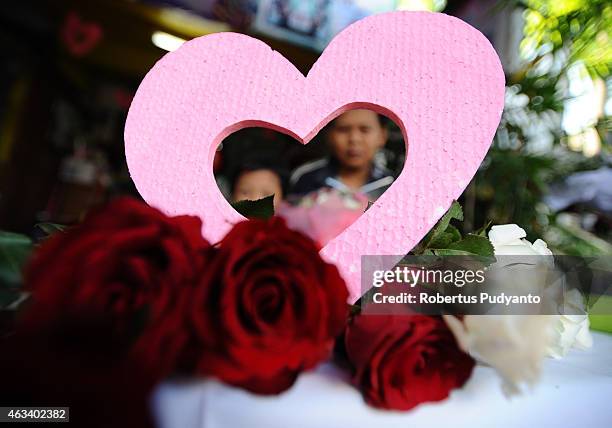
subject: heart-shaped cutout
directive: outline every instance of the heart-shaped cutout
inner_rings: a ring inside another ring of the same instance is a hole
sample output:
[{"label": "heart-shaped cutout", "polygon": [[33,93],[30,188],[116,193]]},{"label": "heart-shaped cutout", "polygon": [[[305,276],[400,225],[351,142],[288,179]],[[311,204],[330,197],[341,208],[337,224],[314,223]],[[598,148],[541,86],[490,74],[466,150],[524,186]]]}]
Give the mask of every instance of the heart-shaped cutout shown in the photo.
[{"label": "heart-shaped cutout", "polygon": [[[213,166],[216,181],[222,194],[243,215],[253,214],[257,216],[273,212],[286,219],[289,226],[305,233],[323,246],[342,232],[362,215],[370,203],[374,203],[389,187],[400,174],[405,162],[405,143],[399,127],[386,117],[370,110],[359,109],[349,111],[336,118],[307,145],[302,145],[290,136],[265,128],[246,128],[231,135],[221,143],[217,151]],[[260,201],[247,205],[244,200]],[[266,197],[274,195],[274,200]]]},{"label": "heart-shaped cutout", "polygon": [[470,181],[488,150],[500,119],[504,100],[504,76],[499,59],[487,39],[479,32],[461,20],[442,14],[422,12],[395,12],[368,17],[350,26],[334,38],[305,78],[289,61],[260,41],[242,34],[218,33],[195,39],[163,57],[142,81],[128,113],[125,131],[126,156],[131,175],[145,201],[173,215],[192,214],[203,218],[203,235],[213,242],[221,239],[234,223],[244,219],[232,209],[218,192],[212,171],[212,165],[217,145],[230,134],[247,126],[263,126],[286,133],[305,144],[326,124],[341,113],[354,108],[369,108],[392,118],[401,128],[407,143],[407,160],[402,173],[387,192],[349,228],[323,248],[321,255],[338,266],[349,287],[351,302],[360,297],[360,261],[362,255],[397,255],[398,259],[418,243]]}]

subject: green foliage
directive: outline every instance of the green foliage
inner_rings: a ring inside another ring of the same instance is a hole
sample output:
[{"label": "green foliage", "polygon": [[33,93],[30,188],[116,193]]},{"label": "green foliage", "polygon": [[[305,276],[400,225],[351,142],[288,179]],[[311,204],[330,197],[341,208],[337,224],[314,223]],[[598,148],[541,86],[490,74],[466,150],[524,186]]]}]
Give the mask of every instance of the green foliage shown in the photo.
[{"label": "green foliage", "polygon": [[[453,202],[448,210],[440,219],[428,235],[430,237],[426,241],[426,247],[431,248],[442,248],[433,245],[441,245],[446,242],[454,236],[453,230],[447,231],[449,229],[450,221],[454,219],[459,220],[463,220],[463,211],[461,205],[456,201]],[[454,229],[458,231],[455,227]]]},{"label": "green foliage", "polygon": [[428,248],[448,248],[451,244],[460,240],[461,238],[461,234],[459,230],[455,226],[448,224],[446,229],[440,231],[437,237],[431,240],[427,245]]},{"label": "green foliage", "polygon": [[450,221],[454,219],[463,220],[463,211],[460,204],[454,200],[450,207],[447,211],[421,241],[412,251],[415,254],[425,254],[430,248],[441,248],[453,242],[454,233],[453,229],[459,231],[455,228],[449,230]]},{"label": "green foliage", "polygon": [[449,250],[461,251],[470,254],[485,256],[494,256],[494,250],[492,245],[486,237],[474,234],[469,234],[458,241],[451,243],[448,247]]},{"label": "green foliage", "polygon": [[231,204],[236,211],[245,217],[252,219],[268,219],[274,215],[274,207],[273,203],[274,199],[273,195],[257,200],[247,200],[235,202]]},{"label": "green foliage", "polygon": [[26,236],[9,232],[0,231],[0,310],[7,308],[12,304],[20,300],[22,294],[19,288],[22,281],[22,271],[23,267],[29,258],[34,247],[33,242]]},{"label": "green foliage", "polygon": [[548,228],[544,237],[549,246],[553,247],[557,253],[583,257],[590,257],[606,255],[612,255],[612,243],[600,238],[589,232],[584,230],[577,225],[566,224],[566,222],[551,219],[552,224]]},{"label": "green foliage", "polygon": [[[467,223],[477,227],[490,220],[497,224],[517,223],[527,231],[529,239],[546,236],[549,229],[554,229],[561,245],[554,249],[569,252],[590,253],[589,245],[584,239],[569,235],[560,228],[555,228],[555,217],[549,217],[541,201],[549,183],[562,179],[575,172],[598,168],[605,163],[604,156],[585,157],[582,153],[575,153],[567,147],[568,138],[563,131],[561,121],[568,96],[568,70],[575,65],[573,72],[588,72],[593,79],[609,78],[612,67],[612,3],[608,0],[500,0],[499,7],[518,7],[522,9],[525,22],[520,53],[525,62],[522,69],[507,76],[506,104],[493,146],[476,176],[471,189],[471,201],[466,195],[466,205],[470,214]],[[610,118],[602,118],[595,127],[603,143],[602,153],[611,152],[606,142]],[[542,156],[542,145],[536,149],[533,143],[548,139],[552,144],[552,149]],[[576,252],[571,249],[571,245],[576,245]]]},{"label": "green foliage", "polygon": [[47,222],[43,223],[39,223],[35,225],[35,227],[41,230],[47,237],[59,232],[64,232],[67,228],[66,226],[54,223],[50,223]]},{"label": "green foliage", "polygon": [[26,236],[9,232],[0,231],[0,286],[10,287],[15,286],[21,283],[21,272],[24,265],[28,259],[33,249],[33,242]]},{"label": "green foliage", "polygon": [[547,188],[547,184],[553,175],[557,163],[554,158],[547,156],[526,154],[512,150],[492,149],[489,153],[486,166],[477,173],[476,180],[476,193],[479,203],[478,211],[482,217],[476,219],[476,223],[483,224],[492,218],[496,224],[516,223],[526,230],[530,237],[539,237],[542,231],[537,221],[538,214],[536,208]]},{"label": "green foliage", "polygon": [[493,256],[493,248],[483,231],[479,234],[469,234],[463,237],[458,228],[450,223],[454,220],[463,220],[463,211],[458,201],[454,201],[449,209],[417,246],[413,249],[412,254],[419,255],[435,255],[440,256],[457,255],[484,256],[486,257]]},{"label": "green foliage", "polygon": [[526,7],[525,16],[524,38],[521,45],[522,52],[528,56],[532,52],[536,52],[544,46],[551,46],[553,52],[563,49],[569,50],[568,63],[583,62],[591,74],[603,77],[609,75],[612,65],[612,3],[608,0],[523,0],[518,3]]}]

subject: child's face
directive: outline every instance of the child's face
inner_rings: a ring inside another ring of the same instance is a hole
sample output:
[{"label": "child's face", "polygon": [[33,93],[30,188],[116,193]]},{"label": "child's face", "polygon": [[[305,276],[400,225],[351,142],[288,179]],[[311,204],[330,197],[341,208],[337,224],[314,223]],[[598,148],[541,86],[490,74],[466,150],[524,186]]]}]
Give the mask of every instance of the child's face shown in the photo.
[{"label": "child's face", "polygon": [[378,116],[375,112],[363,109],[349,111],[339,116],[330,127],[327,136],[328,143],[335,156],[343,167],[351,169],[356,169],[369,168],[377,151],[383,147],[387,139],[387,132],[385,128],[381,126]]},{"label": "child's face", "polygon": [[277,208],[283,197],[281,182],[279,176],[273,171],[266,169],[261,169],[253,171],[247,171],[240,174],[235,183],[232,198],[234,202],[244,200],[258,200],[274,194],[274,207]]}]

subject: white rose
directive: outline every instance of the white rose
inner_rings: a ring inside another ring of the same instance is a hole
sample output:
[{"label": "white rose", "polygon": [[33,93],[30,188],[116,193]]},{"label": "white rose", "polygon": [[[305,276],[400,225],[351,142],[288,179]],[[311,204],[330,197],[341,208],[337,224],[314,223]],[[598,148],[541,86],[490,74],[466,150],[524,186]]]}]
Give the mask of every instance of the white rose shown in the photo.
[{"label": "white rose", "polygon": [[[565,356],[572,347],[580,349],[589,349],[592,345],[592,337],[589,330],[589,319],[584,307],[583,298],[576,289],[564,292],[562,305],[566,305],[566,310],[559,308],[558,315],[553,315],[556,319],[553,338],[552,342],[548,349],[548,355],[557,358]],[[553,256],[545,241],[538,239],[533,244],[526,240],[526,232],[516,224],[507,224],[492,227],[489,233],[489,239],[493,246],[496,255],[532,255]],[[549,294],[562,292],[562,290],[547,290]],[[572,315],[560,315],[565,313],[572,313]],[[552,263],[552,256],[550,262]]]},{"label": "white rose", "polygon": [[551,251],[543,240],[539,239],[532,243],[525,239],[527,233],[516,224],[494,225],[489,232],[488,236],[490,241],[494,248],[495,255],[509,255],[513,256],[526,255],[552,255]]},{"label": "white rose", "polygon": [[573,314],[559,315],[555,326],[555,335],[553,344],[549,347],[548,351],[549,355],[555,358],[560,358],[566,355],[571,348],[575,348],[584,350],[592,347],[593,340],[589,328],[589,319],[584,307],[583,297],[578,290],[573,289],[564,293],[564,302],[565,308],[559,312],[568,312]]},{"label": "white rose", "polygon": [[[588,317],[586,313],[579,315],[467,315],[461,320],[453,316],[444,316],[445,321],[455,336],[460,347],[478,360],[491,366],[503,379],[502,390],[508,395],[519,393],[521,384],[533,385],[539,378],[542,362],[546,356],[562,356],[572,347],[586,348],[591,346],[592,340],[588,328]],[[527,240],[525,230],[514,224],[492,226],[488,236],[496,256],[507,256],[497,262],[499,267],[508,267],[507,276],[501,276],[501,286],[508,286],[508,277],[512,281],[511,285],[520,289],[525,293],[534,291],[545,284],[544,279],[538,284],[537,265],[530,272],[523,267],[516,270],[511,266],[515,260],[520,261],[522,256],[549,256],[540,261],[543,265],[555,263],[552,253],[545,242],[539,239],[532,243]],[[563,304],[568,305],[576,312],[584,309],[582,298],[577,290],[565,294]],[[546,290],[547,295],[555,295],[555,290]]]},{"label": "white rose", "polygon": [[[554,257],[544,241],[538,239],[533,244],[525,239],[527,233],[515,224],[492,226],[489,235],[489,239],[494,249],[495,256],[499,256],[489,272],[488,281],[489,292],[494,294],[508,292],[520,295],[543,295],[549,270],[554,266]],[[516,308],[498,305],[495,313],[506,313],[513,314],[517,313]],[[552,313],[553,308],[548,308],[546,313]]]},{"label": "white rose", "polygon": [[444,315],[443,317],[456,339],[461,349],[470,354],[477,360],[491,366],[503,380],[502,390],[508,397],[521,392],[521,385],[533,386],[539,379],[542,364],[547,352],[548,343],[550,343],[554,320],[551,316],[525,315],[467,315],[461,320],[451,315]]}]

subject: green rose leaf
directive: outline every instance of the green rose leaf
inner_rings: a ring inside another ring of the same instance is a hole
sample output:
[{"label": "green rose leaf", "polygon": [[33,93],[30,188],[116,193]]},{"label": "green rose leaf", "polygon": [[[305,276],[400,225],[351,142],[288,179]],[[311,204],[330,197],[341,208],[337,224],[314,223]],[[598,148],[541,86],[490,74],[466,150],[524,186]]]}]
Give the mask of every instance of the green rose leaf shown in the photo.
[{"label": "green rose leaf", "polygon": [[436,241],[441,238],[442,234],[446,232],[451,220],[454,219],[461,221],[463,220],[463,211],[460,204],[456,201],[453,202],[448,210],[441,218],[438,222],[430,232],[430,236],[427,242],[426,248],[430,247],[430,244]]},{"label": "green rose leaf", "polygon": [[486,224],[476,231],[475,230],[474,234],[479,236],[486,237],[487,235],[487,231],[490,227],[492,223],[492,222],[490,219]]},{"label": "green rose leaf", "polygon": [[33,249],[33,244],[31,239],[24,235],[4,231],[0,231],[0,286],[13,286],[18,285],[21,281],[21,275],[22,269],[29,257]]},{"label": "green rose leaf", "polygon": [[474,256],[475,254],[471,252],[462,250],[450,249],[446,248],[448,249],[434,249],[433,252],[436,256]]},{"label": "green rose leaf", "polygon": [[489,240],[485,237],[479,235],[473,234],[469,234],[461,240],[451,244],[448,248],[450,249],[464,251],[477,255],[482,256],[489,257],[494,255],[494,249],[492,245]]},{"label": "green rose leaf", "polygon": [[274,195],[273,195],[257,200],[245,200],[232,203],[231,205],[237,212],[245,217],[252,219],[268,219],[274,215],[274,204],[273,206]]},{"label": "green rose leaf", "polygon": [[14,310],[18,309],[23,302],[27,299],[27,294],[23,293],[16,289],[4,289],[0,288],[0,310]]},{"label": "green rose leaf", "polygon": [[461,206],[457,201],[453,201],[453,202],[448,210],[436,224],[413,250],[412,253],[417,254],[423,254],[429,249],[439,248],[439,249],[448,247],[452,243],[461,239],[461,235],[458,229],[449,224],[452,219],[463,220],[463,212]]},{"label": "green rose leaf", "polygon": [[428,247],[433,249],[438,248],[447,248],[453,243],[458,241],[462,239],[460,231],[454,226],[449,224],[446,230],[440,234],[437,238],[429,243]]},{"label": "green rose leaf", "polygon": [[39,228],[45,235],[50,236],[58,232],[64,232],[67,228],[66,226],[58,224],[45,222],[46,223],[38,223],[35,227]]}]

